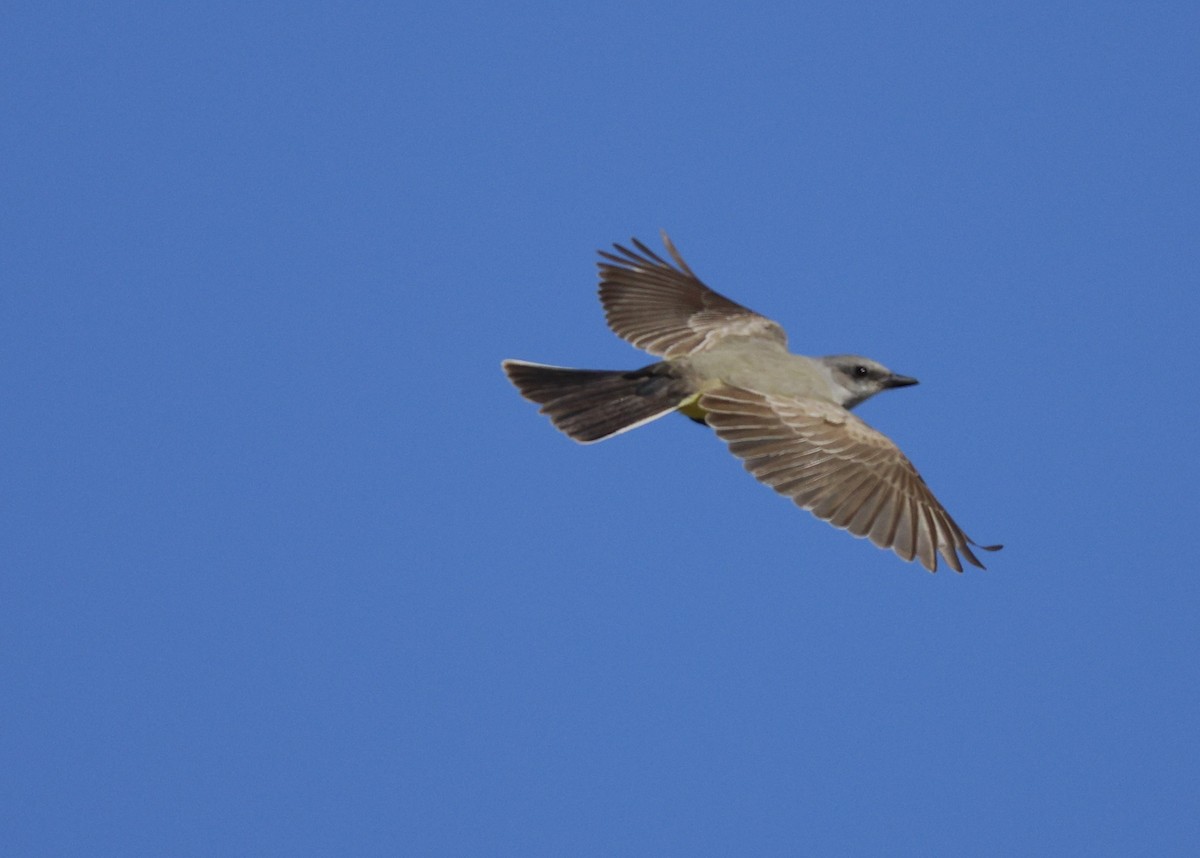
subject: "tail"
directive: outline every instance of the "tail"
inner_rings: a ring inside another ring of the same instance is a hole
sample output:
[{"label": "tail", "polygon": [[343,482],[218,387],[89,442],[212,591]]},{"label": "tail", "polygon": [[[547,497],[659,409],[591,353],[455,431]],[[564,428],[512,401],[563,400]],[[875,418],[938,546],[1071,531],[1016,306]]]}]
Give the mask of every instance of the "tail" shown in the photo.
[{"label": "tail", "polygon": [[556,427],[576,441],[590,443],[633,429],[677,409],[693,392],[670,364],[663,362],[633,371],[605,371],[569,369],[506,359],[502,365],[509,379],[524,397],[542,406],[540,412],[550,417]]}]

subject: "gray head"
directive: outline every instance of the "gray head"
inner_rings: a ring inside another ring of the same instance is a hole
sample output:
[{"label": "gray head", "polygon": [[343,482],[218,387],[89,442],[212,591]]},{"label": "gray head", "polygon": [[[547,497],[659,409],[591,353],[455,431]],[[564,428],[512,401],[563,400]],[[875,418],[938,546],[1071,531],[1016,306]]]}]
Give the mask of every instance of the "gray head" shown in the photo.
[{"label": "gray head", "polygon": [[819,362],[829,369],[834,387],[835,397],[839,397],[839,403],[849,410],[882,390],[918,384],[917,379],[895,374],[881,364],[868,358],[854,355],[835,355],[818,358]]}]

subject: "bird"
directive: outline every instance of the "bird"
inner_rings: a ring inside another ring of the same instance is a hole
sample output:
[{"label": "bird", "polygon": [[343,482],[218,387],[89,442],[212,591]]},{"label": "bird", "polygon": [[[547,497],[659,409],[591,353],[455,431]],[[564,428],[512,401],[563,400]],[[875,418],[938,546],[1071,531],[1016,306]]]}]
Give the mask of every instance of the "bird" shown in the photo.
[{"label": "bird", "polygon": [[785,330],[776,322],[712,290],[690,268],[664,230],[660,235],[670,262],[636,239],[599,252],[599,296],[609,328],[619,337],[660,360],[634,370],[585,370],[509,359],[502,362],[504,372],[523,397],[537,404],[555,427],[577,442],[588,444],[619,435],[676,411],[711,428],[755,478],[831,524],[936,573],[939,557],[961,574],[964,560],[978,568],[985,568],[971,548],[998,551],[1001,545],[979,545],[963,532],[896,444],[850,411],[879,392],[918,384],[917,379],[895,373],[873,359],[847,354],[811,358],[789,352]]}]

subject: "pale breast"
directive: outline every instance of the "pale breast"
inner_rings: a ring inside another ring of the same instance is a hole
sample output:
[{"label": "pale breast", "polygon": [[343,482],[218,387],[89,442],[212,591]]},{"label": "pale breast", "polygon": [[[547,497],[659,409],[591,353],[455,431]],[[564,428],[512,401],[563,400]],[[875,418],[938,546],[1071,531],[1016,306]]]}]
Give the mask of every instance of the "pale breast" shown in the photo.
[{"label": "pale breast", "polygon": [[824,366],[810,358],[789,353],[780,346],[758,338],[742,340],[732,340],[710,351],[686,357],[687,366],[699,389],[710,389],[720,384],[778,395],[832,400],[831,390],[832,384],[828,371]]}]

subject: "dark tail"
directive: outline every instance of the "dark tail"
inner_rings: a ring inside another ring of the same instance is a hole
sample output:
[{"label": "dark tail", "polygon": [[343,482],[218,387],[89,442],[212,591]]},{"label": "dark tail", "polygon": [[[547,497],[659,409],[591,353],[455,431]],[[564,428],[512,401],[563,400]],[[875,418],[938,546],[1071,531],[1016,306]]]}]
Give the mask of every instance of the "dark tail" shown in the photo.
[{"label": "dark tail", "polygon": [[633,371],[605,371],[572,369],[508,360],[501,364],[508,377],[524,397],[542,406],[540,411],[550,417],[555,426],[576,441],[590,443],[627,431],[675,410],[692,392],[671,366],[664,362]]}]

